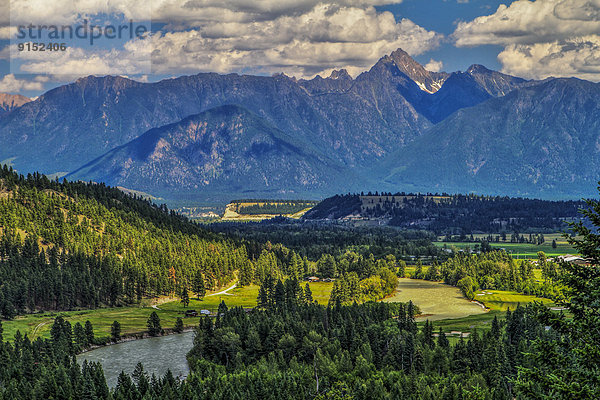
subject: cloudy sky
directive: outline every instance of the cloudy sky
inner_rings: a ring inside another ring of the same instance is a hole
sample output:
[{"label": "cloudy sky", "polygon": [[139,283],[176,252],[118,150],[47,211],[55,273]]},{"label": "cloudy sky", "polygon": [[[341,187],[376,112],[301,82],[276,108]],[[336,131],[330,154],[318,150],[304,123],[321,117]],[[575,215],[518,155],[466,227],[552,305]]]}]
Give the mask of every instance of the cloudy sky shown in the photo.
[{"label": "cloudy sky", "polygon": [[[152,81],[198,72],[239,73],[269,75],[281,72],[298,77],[311,77],[317,74],[328,75],[332,69],[345,68],[354,76],[366,70],[381,57],[398,48],[402,48],[430,69],[450,71],[463,70],[476,63],[511,74],[533,79],[555,76],[572,76],[600,82],[600,0],[337,0],[154,0],[142,2],[137,0],[5,0],[0,5],[0,91],[35,96],[58,85],[89,75],[124,75],[140,81]],[[93,23],[99,27],[127,27],[119,37],[104,35],[91,44],[88,38],[49,38],[50,28],[42,28],[42,39],[37,38],[35,30],[41,26],[87,27],[87,32],[93,32]],[[64,43],[64,50],[37,52],[17,48],[27,42]],[[142,27],[139,35],[128,35],[129,29]],[[27,27],[33,27],[33,37]]]}]

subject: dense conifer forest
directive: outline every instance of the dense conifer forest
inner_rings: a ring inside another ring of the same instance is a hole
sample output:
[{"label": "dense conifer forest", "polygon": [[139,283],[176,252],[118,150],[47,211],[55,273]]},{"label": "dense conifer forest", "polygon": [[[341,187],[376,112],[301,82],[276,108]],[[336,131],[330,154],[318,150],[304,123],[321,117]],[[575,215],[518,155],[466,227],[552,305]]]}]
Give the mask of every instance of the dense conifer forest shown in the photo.
[{"label": "dense conifer forest", "polygon": [[402,230],[385,227],[360,227],[354,228],[343,225],[305,221],[300,222],[282,217],[277,217],[272,219],[259,222],[223,222],[211,224],[206,228],[217,233],[223,233],[229,236],[251,241],[255,243],[279,243],[296,252],[302,257],[306,256],[309,260],[316,261],[325,253],[338,257],[349,251],[353,251],[365,257],[371,254],[378,258],[383,258],[391,254],[398,259],[414,256],[423,257],[442,256],[439,249],[435,247],[432,243],[436,238],[435,234],[422,230]]},{"label": "dense conifer forest", "polygon": [[493,196],[432,194],[380,193],[337,195],[324,200],[303,216],[305,220],[340,219],[352,215],[358,215],[363,218],[381,218],[387,220],[391,226],[404,227],[420,227],[439,234],[470,234],[476,232],[492,233],[511,232],[552,232],[565,229],[568,221],[580,218],[579,209],[586,206],[584,201],[553,201]]},{"label": "dense conifer forest", "polygon": [[[413,277],[443,282],[459,287],[468,298],[477,288],[512,290],[551,298],[565,311],[553,311],[540,304],[518,307],[493,320],[488,330],[449,340],[444,331],[428,321],[418,326],[414,319],[419,310],[411,303],[374,302],[392,292],[407,266],[400,256],[431,247],[431,234],[415,231],[376,235],[367,230],[332,234],[329,228],[300,224],[285,233],[283,225],[256,224],[256,233],[246,236],[244,228],[234,225],[209,231],[162,207],[103,185],[52,181],[38,174],[23,177],[4,167],[0,176],[0,313],[3,320],[34,311],[81,309],[136,303],[143,297],[177,293],[184,300],[199,281],[204,288],[215,288],[236,279],[240,285],[260,284],[256,308],[250,310],[221,303],[215,317],[201,317],[188,358],[191,372],[184,382],[169,373],[161,377],[149,376],[140,363],[131,377],[122,372],[115,388],[108,387],[100,364],[77,363],[74,355],[85,349],[120,339],[120,321],[112,323],[110,337],[97,338],[90,323],[72,325],[57,315],[47,340],[38,336],[34,341],[19,332],[12,338],[5,338],[0,321],[0,400],[59,399],[366,399],[600,399],[600,336],[599,332],[600,240],[596,232],[582,223],[572,225],[576,234],[568,239],[591,265],[556,264],[539,255],[543,281],[535,280],[529,263],[514,260],[502,250],[459,255],[424,266],[417,262]],[[329,305],[315,303],[308,285],[299,283],[308,274],[335,279]],[[600,202],[590,201],[583,217],[600,227]],[[147,322],[150,335],[160,335],[165,329],[154,311]],[[309,244],[310,231],[324,243]],[[174,331],[183,329],[178,318]],[[399,253],[391,251],[398,243]]]},{"label": "dense conifer forest", "polygon": [[[331,278],[354,270],[364,279],[374,275],[384,264],[394,272],[401,261],[389,253],[435,252],[430,235],[422,233],[395,234],[390,237],[381,234],[362,240],[362,232],[305,229],[290,233],[298,238],[288,241],[284,229],[273,229],[269,235],[277,244],[272,244],[259,233],[249,236],[214,233],[161,206],[101,184],[50,180],[39,174],[22,176],[5,167],[0,170],[0,316],[13,319],[14,315],[42,310],[67,310],[133,304],[148,296],[179,295],[185,290],[191,292],[195,282],[201,281],[205,288],[211,290],[237,279],[240,285],[259,284],[268,276],[274,279],[290,276],[299,279],[311,274]],[[312,246],[307,245],[313,233]]]}]

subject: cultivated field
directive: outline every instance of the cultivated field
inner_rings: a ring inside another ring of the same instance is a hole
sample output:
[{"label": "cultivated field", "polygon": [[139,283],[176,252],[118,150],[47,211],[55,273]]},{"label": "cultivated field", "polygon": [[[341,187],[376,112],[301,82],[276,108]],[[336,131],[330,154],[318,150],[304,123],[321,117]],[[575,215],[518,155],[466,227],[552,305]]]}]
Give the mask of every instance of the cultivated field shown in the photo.
[{"label": "cultivated field", "polygon": [[[418,324],[422,325],[426,320],[433,321],[436,333],[440,326],[445,333],[455,332],[452,337],[459,338],[461,333],[470,333],[476,329],[480,331],[490,330],[493,317],[504,318],[506,309],[514,310],[519,304],[523,306],[529,303],[539,301],[549,306],[553,305],[550,300],[521,294],[515,292],[494,290],[478,291],[475,298],[476,302],[472,302],[465,298],[457,288],[440,283],[406,278],[401,279],[397,290],[394,295],[383,300],[390,302],[396,301],[403,302],[411,300],[420,308],[422,315],[416,318]],[[484,304],[484,308],[479,303]]]},{"label": "cultivated field", "polygon": [[[558,232],[553,234],[544,234],[545,242],[540,245],[527,243],[491,242],[490,245],[494,248],[505,250],[516,258],[537,258],[537,252],[541,251],[545,252],[547,256],[552,257],[567,254],[577,254],[576,250],[568,244],[565,238]],[[462,249],[474,248],[479,243],[467,242],[446,242],[438,241],[433,243],[439,247]],[[474,235],[475,239],[485,238],[488,235]],[[553,249],[552,244],[553,240],[556,240],[557,247]]]},{"label": "cultivated field", "polygon": [[451,318],[456,318],[485,313],[486,312],[481,305],[466,299],[462,294],[458,288],[438,282],[433,282],[422,280],[404,278],[399,280],[399,284],[395,293],[382,301],[388,302],[406,302],[411,301],[418,306],[422,315],[417,318],[418,322],[426,320],[434,321]]},{"label": "cultivated field", "polygon": [[225,212],[222,218],[223,221],[258,221],[275,217],[281,215],[291,218],[297,219],[301,218],[304,214],[317,204],[317,202],[307,201],[278,201],[274,200],[256,201],[245,201],[236,201],[229,203],[226,207]]}]

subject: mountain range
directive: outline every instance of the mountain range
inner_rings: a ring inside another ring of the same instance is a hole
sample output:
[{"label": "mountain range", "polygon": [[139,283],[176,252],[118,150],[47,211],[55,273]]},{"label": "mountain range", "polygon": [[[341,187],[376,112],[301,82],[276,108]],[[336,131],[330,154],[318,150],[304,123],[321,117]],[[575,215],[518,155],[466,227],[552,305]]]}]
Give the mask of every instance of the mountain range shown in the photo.
[{"label": "mountain range", "polygon": [[19,172],[39,171],[72,179],[93,180],[158,195],[170,201],[225,202],[235,197],[319,198],[339,192],[367,190],[469,192],[551,198],[576,198],[593,195],[600,168],[599,101],[600,85],[575,79],[549,79],[542,81],[529,81],[474,65],[463,72],[446,73],[428,71],[401,49],[381,58],[372,68],[353,79],[345,70],[334,71],[327,78],[299,79],[280,74],[271,77],[207,73],[170,79],[154,83],[142,83],[121,77],[86,77],[47,92],[36,99],[0,113],[0,161],[9,159]]}]

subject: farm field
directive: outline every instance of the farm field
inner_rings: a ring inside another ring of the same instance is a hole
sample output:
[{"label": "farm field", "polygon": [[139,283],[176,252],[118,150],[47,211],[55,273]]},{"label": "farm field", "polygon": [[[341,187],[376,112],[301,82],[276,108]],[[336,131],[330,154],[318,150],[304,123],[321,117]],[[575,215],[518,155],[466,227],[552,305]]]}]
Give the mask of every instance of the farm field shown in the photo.
[{"label": "farm field", "polygon": [[[552,306],[552,302],[547,299],[531,296],[509,291],[489,290],[484,291],[478,291],[477,294],[483,294],[480,296],[476,296],[476,300],[485,304],[489,311],[484,314],[472,315],[461,318],[440,320],[434,322],[435,332],[441,327],[444,332],[472,332],[476,330],[480,332],[490,330],[493,318],[505,319],[505,312],[509,307],[512,311],[519,305],[524,306],[529,303],[538,301],[543,303],[547,306]],[[459,339],[460,335],[451,335],[449,338],[451,343]],[[422,325],[422,320],[419,325]]]},{"label": "farm field", "polygon": [[[552,257],[565,254],[575,254],[576,250],[567,243],[564,237],[560,234],[546,234],[545,237],[545,242],[541,245],[526,243],[492,242],[490,244],[493,248],[504,249],[516,258],[537,258],[537,253],[541,251],[545,252],[547,256]],[[468,242],[446,242],[438,241],[432,243],[439,247],[455,248],[460,249],[474,248],[478,243]],[[556,239],[557,248],[552,248],[552,241]],[[487,235],[473,235],[477,239]]]},{"label": "farm field", "polygon": [[[103,337],[110,336],[110,328],[113,321],[120,321],[123,335],[138,333],[147,330],[147,319],[152,312],[156,311],[161,320],[161,327],[166,328],[173,328],[178,317],[183,317],[185,309],[178,299],[162,299],[167,301],[157,305],[153,308],[147,300],[142,302],[146,305],[131,307],[104,308],[95,310],[39,313],[20,316],[10,321],[1,321],[4,329],[3,337],[11,341],[18,329],[22,335],[27,334],[31,341],[38,337],[49,337],[52,324],[57,315],[61,315],[73,325],[79,322],[83,325],[87,319],[93,324],[95,337]],[[230,307],[240,306],[245,307],[255,307],[258,294],[258,286],[253,285],[245,287],[237,287],[231,290],[226,294],[210,296],[210,292],[201,302],[194,298],[190,298],[188,309],[216,311],[222,299]],[[325,282],[309,283],[314,299],[321,304],[327,304],[333,283]],[[184,326],[189,327],[197,325],[199,317],[183,318]]]},{"label": "farm field", "polygon": [[296,201],[258,200],[257,201],[245,200],[240,201],[233,201],[227,205],[223,216],[221,220],[226,221],[258,221],[275,217],[281,215],[285,216],[289,218],[298,219],[317,204],[317,202],[311,201]]},{"label": "farm field", "polygon": [[483,303],[485,306],[491,310],[504,312],[508,309],[514,310],[519,305],[525,305],[534,302],[541,302],[548,306],[552,306],[553,304],[551,300],[537,297],[532,295],[527,295],[511,291],[489,290],[481,290],[477,292],[476,291],[475,300]]}]

